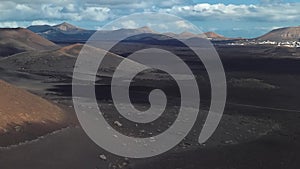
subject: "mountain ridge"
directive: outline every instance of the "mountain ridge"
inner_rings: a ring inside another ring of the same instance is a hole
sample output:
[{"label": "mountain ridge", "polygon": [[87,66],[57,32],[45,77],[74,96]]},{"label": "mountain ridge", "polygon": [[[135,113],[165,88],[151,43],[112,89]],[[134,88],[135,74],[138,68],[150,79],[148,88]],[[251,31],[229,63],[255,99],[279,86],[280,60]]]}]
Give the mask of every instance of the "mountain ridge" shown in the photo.
[{"label": "mountain ridge", "polygon": [[58,46],[52,42],[46,39],[27,29],[23,28],[0,28],[0,57],[3,57],[22,52],[33,50],[50,50],[56,48],[58,48]]},{"label": "mountain ridge", "polygon": [[73,25],[66,22],[63,22],[63,23],[56,25],[52,26],[55,28],[62,31],[83,31],[84,29],[78,27]]},{"label": "mountain ridge", "polygon": [[[97,30],[86,30],[70,24],[66,22],[56,25],[52,26],[46,25],[36,25],[30,26],[27,28],[38,34],[54,42],[69,41],[75,43],[82,43],[88,40]],[[135,29],[131,28],[123,28],[115,30],[100,30],[96,33],[101,34],[104,37],[103,40],[110,38],[114,40],[125,35],[130,35],[146,33],[158,33],[147,26],[143,26]],[[170,33],[161,33],[168,36],[175,37],[179,39],[187,39],[196,37],[201,38],[207,38],[215,40],[224,40],[232,38],[227,38],[214,32],[207,32],[200,34],[196,34],[189,32],[183,32],[178,34],[169,32]]]},{"label": "mountain ridge", "polygon": [[279,42],[286,41],[300,41],[300,26],[294,26],[292,27],[285,27],[272,30],[269,32],[263,35],[256,38],[256,40],[263,41],[268,41],[266,40]]},{"label": "mountain ridge", "polygon": [[[62,41],[65,39],[70,41],[74,41],[76,43],[81,43],[87,41],[97,30],[86,30],[70,24],[65,22],[54,26],[44,25],[39,26],[35,25],[27,28],[38,34],[52,41]],[[272,30],[263,35],[251,39],[258,41],[274,41],[278,42],[287,41],[300,41],[300,26],[294,26],[292,27],[285,27]],[[252,38],[232,38],[226,37],[215,32],[205,32],[201,34],[196,34],[189,32],[174,33],[172,32],[161,33],[164,35],[175,37],[179,39],[202,38],[207,38],[211,40],[221,40],[248,39]],[[137,33],[157,33],[147,26],[144,26],[139,28],[133,29],[123,28],[115,30],[101,30],[97,32],[103,32],[103,36],[107,36],[108,39],[111,35],[115,40],[118,36],[125,35],[129,35]]]}]

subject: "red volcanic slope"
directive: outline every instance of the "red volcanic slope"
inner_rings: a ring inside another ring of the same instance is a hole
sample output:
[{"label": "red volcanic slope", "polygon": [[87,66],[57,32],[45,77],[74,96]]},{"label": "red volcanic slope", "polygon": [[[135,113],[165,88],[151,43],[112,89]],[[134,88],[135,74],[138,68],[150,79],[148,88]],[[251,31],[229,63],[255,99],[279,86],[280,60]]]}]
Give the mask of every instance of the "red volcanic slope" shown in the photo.
[{"label": "red volcanic slope", "polygon": [[0,94],[1,92],[0,99],[0,133],[4,133],[17,126],[22,126],[28,124],[45,124],[49,122],[54,124],[55,123],[60,123],[64,120],[64,116],[63,112],[60,108],[45,100],[22,89],[20,89],[1,80],[0,81]]}]

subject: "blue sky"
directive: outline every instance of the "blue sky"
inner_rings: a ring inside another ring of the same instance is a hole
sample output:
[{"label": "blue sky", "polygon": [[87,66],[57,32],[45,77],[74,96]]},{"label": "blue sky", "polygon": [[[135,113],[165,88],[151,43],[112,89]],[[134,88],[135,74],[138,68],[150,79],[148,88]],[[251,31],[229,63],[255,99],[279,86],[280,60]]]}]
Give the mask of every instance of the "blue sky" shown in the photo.
[{"label": "blue sky", "polygon": [[[297,0],[214,0],[207,1],[201,0],[170,0],[166,1],[158,0],[149,0],[145,1],[137,0],[130,0],[126,1],[122,0],[57,0],[53,1],[45,0],[23,0],[7,1],[3,0],[0,5],[0,27],[26,27],[30,25],[41,25],[45,24],[54,25],[65,21],[87,29],[96,29],[117,18],[138,12],[160,12],[172,14],[183,18],[191,22],[205,31],[213,31],[229,37],[256,37],[276,28],[290,26],[300,26],[300,2]],[[122,26],[130,28],[147,25],[147,23],[135,23],[132,21]],[[159,30],[168,32],[173,30]]]}]

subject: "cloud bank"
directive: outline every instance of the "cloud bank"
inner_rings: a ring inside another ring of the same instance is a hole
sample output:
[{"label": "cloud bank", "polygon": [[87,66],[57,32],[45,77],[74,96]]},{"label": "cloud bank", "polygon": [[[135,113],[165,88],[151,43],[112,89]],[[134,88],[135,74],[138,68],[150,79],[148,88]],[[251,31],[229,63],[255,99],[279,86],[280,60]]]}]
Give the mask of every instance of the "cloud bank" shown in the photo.
[{"label": "cloud bank", "polygon": [[[300,2],[287,3],[282,0],[261,0],[255,4],[243,3],[237,3],[233,0],[226,4],[222,3],[211,4],[209,3],[195,3],[195,1],[179,0],[171,0],[167,1],[155,0],[144,1],[140,0],[59,0],[52,1],[44,0],[25,0],[5,1],[0,2],[0,27],[9,27],[28,26],[32,24],[37,25],[42,25],[46,24],[51,25],[57,24],[63,21],[74,23],[87,28],[94,29],[100,27],[110,21],[122,16],[138,12],[162,12],[177,15],[195,23],[200,27],[207,25],[207,30],[219,29],[215,23],[222,23],[222,26],[235,32],[242,31],[246,26],[254,28],[259,27],[273,27],[279,25],[289,25],[299,23],[300,19]],[[124,27],[132,28],[138,26],[144,26],[148,24],[138,24],[128,21],[128,23],[124,23]],[[161,29],[168,29],[162,22],[160,25]],[[182,23],[176,23],[177,26],[182,27],[187,26]]]},{"label": "cloud bank", "polygon": [[188,18],[195,20],[214,19],[249,19],[261,21],[272,21],[295,20],[300,20],[300,3],[272,3],[256,5],[242,5],[228,4],[226,5],[221,3],[217,4],[199,3],[200,4],[185,5],[184,1],[180,0],[162,1],[152,0],[154,1],[140,1],[134,0],[130,1],[116,0],[105,0],[101,1],[97,0],[75,1],[65,0],[67,1],[59,0],[54,1],[50,4],[48,1],[40,0],[34,0],[30,1],[20,0],[15,2],[11,1],[3,1],[0,5],[0,14],[1,16],[0,21],[4,22],[11,21],[23,21],[46,20],[63,20],[82,21],[86,20],[95,21],[103,21],[112,19],[124,15],[136,12],[142,12],[146,11],[151,12],[165,12]]}]

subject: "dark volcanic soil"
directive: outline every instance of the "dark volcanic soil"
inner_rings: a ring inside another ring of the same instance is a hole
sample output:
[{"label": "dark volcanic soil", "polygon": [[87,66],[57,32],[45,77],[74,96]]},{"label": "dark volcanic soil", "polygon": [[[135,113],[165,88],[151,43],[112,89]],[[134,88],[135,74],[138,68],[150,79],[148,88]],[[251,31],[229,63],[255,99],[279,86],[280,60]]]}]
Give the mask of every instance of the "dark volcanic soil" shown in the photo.
[{"label": "dark volcanic soil", "polygon": [[[71,127],[47,135],[38,139],[20,145],[0,148],[0,160],[1,168],[8,169],[22,168],[27,169],[49,169],[56,168],[60,169],[105,168],[157,169],[252,169],[256,168],[269,169],[298,169],[300,165],[300,125],[300,109],[299,100],[300,93],[298,89],[300,84],[300,63],[298,59],[291,57],[299,54],[299,50],[282,52],[283,49],[273,49],[269,47],[252,47],[222,47],[218,48],[225,68],[228,85],[228,98],[223,118],[218,128],[212,137],[203,146],[197,143],[198,136],[209,107],[210,91],[210,86],[207,82],[206,76],[198,62],[193,64],[199,76],[202,109],[198,121],[189,135],[174,149],[160,156],[146,159],[127,159],[110,154],[93,143],[80,127]],[[113,125],[116,120],[122,123],[124,127],[113,126],[118,130],[128,135],[138,134],[140,129],[144,127],[143,136],[155,135],[156,126],[167,127],[170,119],[174,119],[178,99],[177,88],[171,82],[156,78],[143,79],[133,84],[131,94],[136,107],[143,110],[149,106],[147,99],[148,94],[151,89],[159,87],[170,93],[171,103],[173,107],[163,119],[155,126],[137,126],[130,124],[117,114],[111,101],[109,80],[105,77],[101,77],[97,83],[96,92],[99,103],[107,113],[106,120]],[[63,106],[69,112],[75,114],[72,107],[70,78],[58,71],[52,73],[57,76],[45,75],[40,75],[21,72],[1,70],[1,78],[26,89]],[[103,155],[108,159],[104,160],[99,155]],[[188,53],[181,52],[188,58]]]}]

